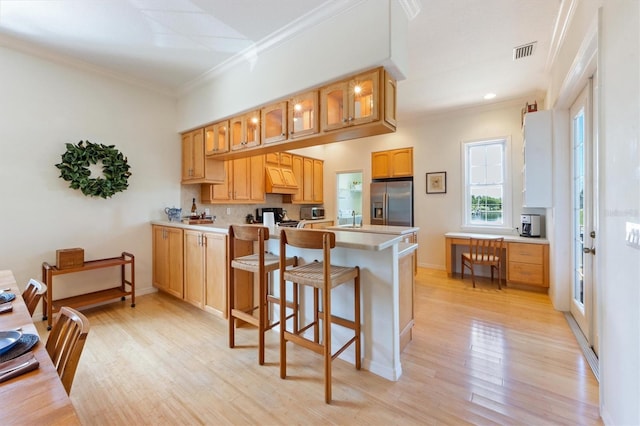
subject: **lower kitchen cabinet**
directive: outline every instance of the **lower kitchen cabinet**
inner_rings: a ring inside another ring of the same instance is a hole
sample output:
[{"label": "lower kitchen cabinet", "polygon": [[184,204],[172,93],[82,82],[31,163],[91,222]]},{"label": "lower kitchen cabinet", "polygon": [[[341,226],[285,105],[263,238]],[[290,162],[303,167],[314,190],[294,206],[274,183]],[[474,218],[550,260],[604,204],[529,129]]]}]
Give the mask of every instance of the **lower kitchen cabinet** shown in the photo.
[{"label": "lower kitchen cabinet", "polygon": [[203,236],[205,244],[204,252],[205,274],[205,293],[204,306],[205,310],[220,314],[226,318],[227,316],[227,291],[226,287],[227,283],[227,235],[216,233],[204,233]]},{"label": "lower kitchen cabinet", "polygon": [[508,243],[507,256],[507,281],[542,287],[549,287],[549,246],[545,244]]},{"label": "lower kitchen cabinet", "polygon": [[226,304],[226,258],[227,247],[225,234],[203,232],[192,230],[184,230],[184,263],[185,267],[184,282],[184,300],[202,309],[208,310],[225,317],[227,313]]},{"label": "lower kitchen cabinet", "polygon": [[[226,233],[201,231],[184,227],[153,225],[153,285],[162,291],[184,300],[204,310],[226,318],[227,314],[227,264],[228,258]],[[236,305],[241,309],[249,309],[254,302],[254,281],[251,273],[240,271],[236,276]],[[253,253],[253,246],[249,244],[240,246],[238,255]]]},{"label": "lower kitchen cabinet", "polygon": [[153,232],[153,285],[159,289],[176,297],[183,298],[183,233],[182,229],[171,227],[166,227],[154,225],[152,228]]},{"label": "lower kitchen cabinet", "polygon": [[190,230],[184,230],[184,263],[185,267],[184,278],[184,300],[200,308],[204,308],[204,284],[205,272],[204,255],[205,247],[202,232]]}]

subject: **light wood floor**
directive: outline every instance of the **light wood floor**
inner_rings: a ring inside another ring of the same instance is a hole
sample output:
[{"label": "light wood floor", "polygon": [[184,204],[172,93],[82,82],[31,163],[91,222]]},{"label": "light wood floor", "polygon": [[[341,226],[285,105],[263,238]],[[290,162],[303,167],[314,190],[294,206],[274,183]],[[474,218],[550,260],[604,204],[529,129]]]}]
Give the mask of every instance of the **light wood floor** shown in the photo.
[{"label": "light wood floor", "polygon": [[[508,288],[501,291],[486,281],[473,290],[468,280],[448,280],[443,272],[420,269],[417,277],[416,296],[416,322],[414,339],[402,354],[403,375],[398,382],[391,382],[339,360],[334,361],[333,404],[324,404],[321,357],[307,350],[290,345],[288,374],[293,377],[283,380],[279,378],[277,334],[269,335],[266,366],[257,365],[257,335],[254,329],[241,329],[236,340],[242,346],[231,350],[227,346],[227,322],[162,293],[139,297],[134,310],[125,302],[84,311],[91,322],[91,329],[74,381],[71,398],[82,422],[88,425],[115,424],[340,424],[383,425],[478,424],[577,425],[602,424],[598,412],[598,385],[562,314],[554,311],[546,295]],[[45,323],[38,322],[41,337],[46,335]]]}]

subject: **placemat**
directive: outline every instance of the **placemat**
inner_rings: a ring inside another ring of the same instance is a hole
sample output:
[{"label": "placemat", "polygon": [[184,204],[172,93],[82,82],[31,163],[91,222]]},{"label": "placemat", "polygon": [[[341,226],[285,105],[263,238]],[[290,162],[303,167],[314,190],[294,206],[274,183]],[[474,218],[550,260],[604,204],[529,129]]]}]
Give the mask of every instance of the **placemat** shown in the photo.
[{"label": "placemat", "polygon": [[33,348],[33,347],[39,340],[38,335],[32,334],[23,334],[18,340],[18,342],[8,351],[0,356],[0,362],[4,362],[15,358],[19,356],[24,354]]},{"label": "placemat", "polygon": [[2,303],[9,302],[15,299],[16,295],[12,293],[6,292],[2,292],[4,293],[0,293],[0,303]]}]

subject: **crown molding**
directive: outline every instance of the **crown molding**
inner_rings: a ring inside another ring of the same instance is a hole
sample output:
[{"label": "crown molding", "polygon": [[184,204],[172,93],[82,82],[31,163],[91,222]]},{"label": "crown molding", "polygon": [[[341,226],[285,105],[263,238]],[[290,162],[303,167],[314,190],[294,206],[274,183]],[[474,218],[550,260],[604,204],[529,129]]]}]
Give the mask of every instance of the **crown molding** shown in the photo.
[{"label": "crown molding", "polygon": [[579,0],[562,0],[559,9],[558,15],[555,23],[548,55],[546,62],[546,70],[551,69],[563,44],[567,34],[568,29],[571,23],[577,7]]}]

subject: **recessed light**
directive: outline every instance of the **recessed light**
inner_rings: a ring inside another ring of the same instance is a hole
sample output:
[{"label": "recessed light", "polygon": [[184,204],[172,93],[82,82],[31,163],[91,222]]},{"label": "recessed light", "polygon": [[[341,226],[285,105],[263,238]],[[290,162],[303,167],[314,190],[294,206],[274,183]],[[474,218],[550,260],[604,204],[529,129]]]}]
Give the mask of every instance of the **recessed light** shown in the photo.
[{"label": "recessed light", "polygon": [[488,100],[492,99],[496,97],[496,94],[494,93],[488,93],[484,95],[484,99],[487,100]]}]

